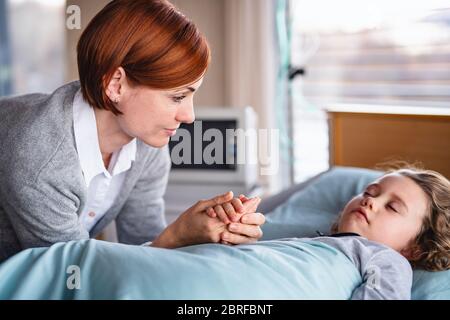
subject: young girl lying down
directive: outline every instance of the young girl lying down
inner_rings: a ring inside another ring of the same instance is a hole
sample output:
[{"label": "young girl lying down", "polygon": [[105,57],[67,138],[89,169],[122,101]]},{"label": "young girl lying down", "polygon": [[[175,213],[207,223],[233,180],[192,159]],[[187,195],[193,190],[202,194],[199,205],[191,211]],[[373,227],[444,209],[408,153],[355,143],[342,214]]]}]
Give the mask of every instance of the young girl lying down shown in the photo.
[{"label": "young girl lying down", "polygon": [[[450,182],[437,172],[405,169],[389,173],[372,183],[361,193],[348,202],[329,236],[283,239],[233,246],[218,244],[205,244],[173,249],[163,249],[144,246],[132,246],[92,240],[56,244],[50,248],[29,249],[0,264],[0,299],[173,299],[177,300],[298,299],[411,299],[412,267],[433,271],[450,269]],[[229,210],[216,207],[204,217],[216,220],[218,239],[227,239],[233,244],[233,235],[227,231],[236,219],[234,211],[228,218]],[[255,212],[254,201],[241,197],[247,212]]]},{"label": "young girl lying down", "polygon": [[[435,171],[412,169],[403,169],[388,173],[368,186],[364,191],[348,202],[331,230],[332,234],[311,239],[327,244],[343,252],[359,270],[364,282],[353,292],[352,299],[410,299],[412,283],[412,267],[433,271],[440,271],[450,269],[450,183],[445,177]],[[223,237],[233,237],[229,234]]]},{"label": "young girl lying down", "polygon": [[324,242],[341,250],[360,270],[364,281],[362,285],[354,291],[352,299],[409,299],[412,285],[412,267],[433,271],[441,271],[450,269],[450,183],[445,177],[432,171],[402,169],[388,174],[368,186],[363,193],[353,198],[344,208],[337,223],[332,227],[335,237],[321,237],[314,240]]}]

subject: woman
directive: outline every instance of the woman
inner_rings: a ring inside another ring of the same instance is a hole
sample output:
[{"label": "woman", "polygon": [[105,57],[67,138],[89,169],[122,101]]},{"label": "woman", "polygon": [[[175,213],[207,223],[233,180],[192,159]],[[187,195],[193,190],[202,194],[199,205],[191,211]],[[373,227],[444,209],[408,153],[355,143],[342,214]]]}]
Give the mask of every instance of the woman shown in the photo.
[{"label": "woman", "polygon": [[78,62],[80,81],[65,85],[50,95],[36,94],[0,100],[0,141],[1,145],[0,166],[0,261],[26,248],[48,246],[58,242],[84,239],[97,236],[111,221],[116,220],[118,238],[121,243],[140,244],[153,240],[153,246],[170,248],[199,243],[225,241],[234,244],[256,241],[262,234],[259,226],[264,223],[264,217],[256,212],[255,203],[246,207],[244,223],[235,220],[233,233],[226,231],[216,215],[223,218],[223,212],[233,217],[247,199],[233,199],[231,193],[206,201],[200,201],[184,213],[171,225],[165,229],[163,197],[171,164],[167,144],[181,123],[194,122],[193,95],[200,87],[210,61],[210,50],[205,39],[191,22],[165,0],[117,0],[108,4],[91,22],[81,36],[78,46]]}]

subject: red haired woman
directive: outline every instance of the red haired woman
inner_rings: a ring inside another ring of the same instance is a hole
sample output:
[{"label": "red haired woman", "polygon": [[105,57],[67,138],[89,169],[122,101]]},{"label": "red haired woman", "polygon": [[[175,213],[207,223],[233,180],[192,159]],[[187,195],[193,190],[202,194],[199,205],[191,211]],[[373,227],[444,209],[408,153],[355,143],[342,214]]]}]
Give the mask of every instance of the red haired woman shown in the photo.
[{"label": "red haired woman", "polygon": [[[116,0],[109,3],[89,24],[79,40],[78,49],[78,63],[80,80],[63,86],[50,95],[36,94],[0,100],[0,178],[0,262],[25,248],[47,246],[60,242],[85,239],[98,235],[111,221],[116,220],[119,242],[138,245],[151,240],[153,246],[170,248],[205,242],[226,242],[234,244],[256,241],[261,235],[260,225],[264,223],[264,216],[255,212],[258,199],[234,198],[231,193],[198,203],[184,213],[170,227],[165,225],[163,197],[171,164],[167,146],[180,124],[194,122],[193,95],[200,87],[210,61],[210,50],[206,40],[199,32],[195,25],[166,0]],[[216,213],[206,214],[212,207]]]}]

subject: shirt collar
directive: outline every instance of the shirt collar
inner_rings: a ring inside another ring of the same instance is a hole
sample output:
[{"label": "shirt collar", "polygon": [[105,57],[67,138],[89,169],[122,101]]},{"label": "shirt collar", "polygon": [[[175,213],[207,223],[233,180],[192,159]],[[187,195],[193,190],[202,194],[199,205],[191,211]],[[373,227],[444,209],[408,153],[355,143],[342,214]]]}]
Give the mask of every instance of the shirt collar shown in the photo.
[{"label": "shirt collar", "polygon": [[360,237],[362,236],[356,233],[348,232],[346,233],[336,233],[329,236],[331,237]]},{"label": "shirt collar", "polygon": [[[80,89],[74,97],[73,108],[74,130],[76,145],[81,166],[88,188],[93,178],[99,174],[104,174],[109,177],[111,176],[110,172],[105,168],[102,157],[99,144],[95,114],[93,108],[83,99]],[[133,139],[131,142],[121,148],[121,150],[113,154],[110,169],[113,168],[112,172],[112,176],[122,173],[130,169],[133,161],[135,161],[136,153],[136,139]]]},{"label": "shirt collar", "polygon": [[[348,232],[346,233],[335,233],[327,236],[330,237],[348,237],[353,236],[360,237],[362,236],[356,233]],[[319,231],[316,231],[316,233],[320,236],[318,237],[322,237],[326,236],[326,235]]]},{"label": "shirt collar", "polygon": [[112,176],[117,175],[130,169],[133,161],[134,163],[136,156],[137,145],[136,140],[137,139],[134,139],[126,145],[122,147],[118,154],[119,155],[115,154],[117,158],[117,160],[113,162],[112,160],[111,164],[114,166],[113,169]]}]

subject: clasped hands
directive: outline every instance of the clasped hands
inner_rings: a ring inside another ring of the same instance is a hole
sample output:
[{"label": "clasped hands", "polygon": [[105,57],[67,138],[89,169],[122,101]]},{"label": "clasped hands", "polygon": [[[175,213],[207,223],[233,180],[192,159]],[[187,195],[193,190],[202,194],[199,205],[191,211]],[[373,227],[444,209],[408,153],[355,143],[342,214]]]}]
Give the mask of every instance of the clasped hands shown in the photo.
[{"label": "clasped hands", "polygon": [[256,212],[261,199],[257,197],[250,199],[242,195],[238,198],[234,198],[232,191],[209,200],[201,200],[182,214],[175,222],[168,226],[151,245],[156,247],[173,248],[204,243],[220,243],[232,245],[255,242],[262,237],[261,225],[266,221],[264,215]]}]

